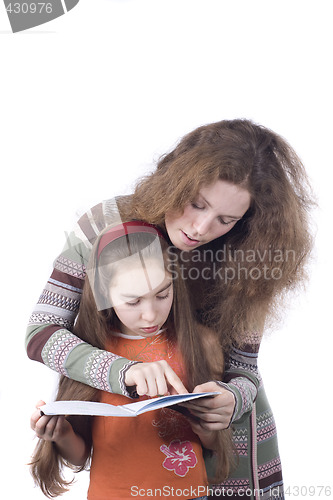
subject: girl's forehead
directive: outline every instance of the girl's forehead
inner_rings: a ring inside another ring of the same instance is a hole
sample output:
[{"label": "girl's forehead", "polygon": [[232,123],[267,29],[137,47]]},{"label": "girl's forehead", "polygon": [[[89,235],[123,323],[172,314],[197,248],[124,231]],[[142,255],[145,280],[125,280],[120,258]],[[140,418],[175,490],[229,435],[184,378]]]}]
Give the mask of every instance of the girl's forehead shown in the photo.
[{"label": "girl's forehead", "polygon": [[152,293],[157,293],[161,287],[171,280],[170,276],[165,268],[164,262],[154,258],[148,259],[141,261],[138,257],[135,261],[119,263],[115,269],[115,273],[110,286],[112,293],[124,298],[131,297],[140,297]]}]

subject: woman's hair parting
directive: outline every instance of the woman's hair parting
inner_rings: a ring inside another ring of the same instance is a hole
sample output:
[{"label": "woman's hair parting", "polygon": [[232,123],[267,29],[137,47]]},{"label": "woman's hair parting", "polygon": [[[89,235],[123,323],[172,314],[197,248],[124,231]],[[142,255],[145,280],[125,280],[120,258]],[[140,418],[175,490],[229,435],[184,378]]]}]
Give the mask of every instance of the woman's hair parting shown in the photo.
[{"label": "woman's hair parting", "polygon": [[[211,331],[210,335],[193,320],[194,313],[192,309],[186,286],[177,267],[178,263],[174,258],[162,232],[153,225],[142,222],[133,221],[106,228],[95,242],[87,268],[87,278],[85,282],[78,316],[73,331],[84,341],[100,349],[104,349],[109,333],[119,329],[118,319],[112,307],[108,291],[112,280],[123,264],[124,269],[134,261],[141,266],[149,267],[149,259],[158,259],[172,278],[174,290],[174,298],[173,305],[166,324],[168,337],[176,342],[184,362],[188,390],[192,391],[195,386],[210,380],[222,378],[223,362],[217,369],[213,352],[218,341]],[[68,417],[74,430],[84,438],[89,451],[86,463],[80,468],[72,466],[62,459],[54,444],[40,439],[33,454],[31,465],[32,476],[44,494],[50,498],[57,496],[67,491],[70,482],[65,480],[62,471],[64,465],[78,471],[88,466],[91,455],[92,440],[91,435],[91,418],[83,417]],[[76,400],[99,401],[99,390],[62,376],[58,388],[57,400]],[[231,430],[217,433],[219,479],[226,477],[232,465],[234,453],[231,436]]]}]

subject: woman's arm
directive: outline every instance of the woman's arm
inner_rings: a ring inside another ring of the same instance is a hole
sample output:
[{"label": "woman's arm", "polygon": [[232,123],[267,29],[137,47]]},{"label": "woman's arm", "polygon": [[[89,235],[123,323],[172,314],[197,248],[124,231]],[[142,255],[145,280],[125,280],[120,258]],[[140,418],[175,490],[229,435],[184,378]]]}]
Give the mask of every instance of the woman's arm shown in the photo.
[{"label": "woman's arm", "polygon": [[112,222],[121,222],[119,214],[115,200],[109,200],[94,207],[80,218],[73,231],[68,235],[65,248],[54,264],[54,269],[31,316],[26,334],[26,349],[29,357],[68,377],[92,386],[96,388],[129,396],[125,385],[124,376],[127,369],[133,362],[106,351],[95,348],[84,342],[71,332],[80,304],[82,290],[86,274],[86,267],[93,244],[102,229]]},{"label": "woman's arm", "polygon": [[46,403],[39,401],[36,406],[37,410],[32,414],[30,422],[31,427],[39,438],[44,440],[53,442],[57,448],[58,452],[65,460],[74,465],[78,466],[82,466],[85,462],[89,454],[89,451],[82,437],[75,433],[70,423],[66,420],[64,416],[51,416],[41,415],[39,407]]},{"label": "woman's arm", "polygon": [[186,404],[193,414],[202,420],[201,425],[208,430],[226,429],[231,423],[238,421],[247,416],[252,410],[253,404],[256,398],[261,379],[258,369],[257,364],[258,353],[260,344],[260,338],[255,336],[241,349],[232,348],[225,362],[226,368],[223,381],[210,382],[197,386],[193,392],[214,391],[220,392],[220,395],[207,400],[197,400],[193,403]]},{"label": "woman's arm", "polygon": [[227,362],[227,367],[223,380],[224,384],[219,382],[220,387],[226,387],[227,390],[231,391],[235,398],[236,403],[232,417],[232,422],[240,420],[252,411],[253,404],[256,399],[259,387],[262,382],[257,363],[261,337],[254,335],[242,349],[234,348],[230,351]]},{"label": "woman's arm", "polygon": [[65,248],[54,264],[54,270],[31,316],[26,335],[26,350],[30,359],[43,363],[50,368],[72,379],[99,389],[131,397],[128,386],[139,386],[137,392],[154,396],[162,393],[161,385],[166,386],[177,393],[186,391],[180,380],[172,371],[170,367],[164,366],[152,367],[129,360],[107,351],[96,348],[84,342],[71,332],[79,307],[86,274],[86,267],[93,244],[101,231],[110,223],[122,223],[115,199],[100,203],[80,218],[74,229],[68,236]]}]

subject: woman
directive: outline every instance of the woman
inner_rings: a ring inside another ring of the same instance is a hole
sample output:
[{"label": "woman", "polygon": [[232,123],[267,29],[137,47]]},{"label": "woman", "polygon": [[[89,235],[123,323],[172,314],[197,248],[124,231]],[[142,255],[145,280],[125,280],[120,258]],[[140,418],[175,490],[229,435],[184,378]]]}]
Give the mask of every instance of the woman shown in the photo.
[{"label": "woman", "polygon": [[80,219],[74,232],[70,235],[67,247],[56,261],[54,271],[31,318],[26,337],[28,356],[67,376],[100,389],[127,395],[127,388],[136,384],[139,394],[147,393],[150,383],[149,374],[137,376],[141,368],[127,360],[90,346],[70,332],[77,312],[91,246],[101,230],[109,223],[115,223],[117,218],[143,220],[163,228],[177,249],[175,256],[179,261],[183,277],[192,296],[193,308],[198,320],[218,331],[226,359],[226,374],[224,380],[200,385],[194,390],[207,391],[217,390],[222,394],[207,404],[188,405],[194,415],[200,417],[202,426],[210,430],[225,428],[232,424],[239,464],[227,481],[216,489],[215,496],[244,497],[265,499],[284,498],[281,467],[278,451],[274,419],[268,404],[257,367],[257,356],[264,329],[273,317],[282,295],[303,282],[306,259],[311,249],[308,214],[312,201],[304,168],[292,148],[278,135],[247,120],[234,120],[215,123],[198,128],[183,138],[175,149],[161,159],[155,172],[140,182],[133,195],[117,199],[117,211],[112,200],[95,207]]}]

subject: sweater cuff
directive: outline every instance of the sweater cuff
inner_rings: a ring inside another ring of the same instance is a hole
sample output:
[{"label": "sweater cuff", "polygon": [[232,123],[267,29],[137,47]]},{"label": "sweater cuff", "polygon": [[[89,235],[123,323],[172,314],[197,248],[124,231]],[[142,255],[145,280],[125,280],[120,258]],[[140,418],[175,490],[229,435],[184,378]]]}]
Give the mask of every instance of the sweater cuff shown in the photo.
[{"label": "sweater cuff", "polygon": [[128,369],[133,365],[138,363],[138,361],[134,361],[123,358],[119,358],[113,362],[109,375],[109,383],[112,388],[112,392],[132,398],[138,397],[136,391],[136,386],[130,387],[125,385],[125,374]]},{"label": "sweater cuff", "polygon": [[216,381],[219,386],[223,387],[233,393],[236,402],[233,414],[230,421],[230,424],[238,421],[246,414],[252,410],[253,404],[256,398],[257,394],[257,389],[256,385],[251,382],[248,378],[244,377],[238,377],[232,379],[227,383]]}]

